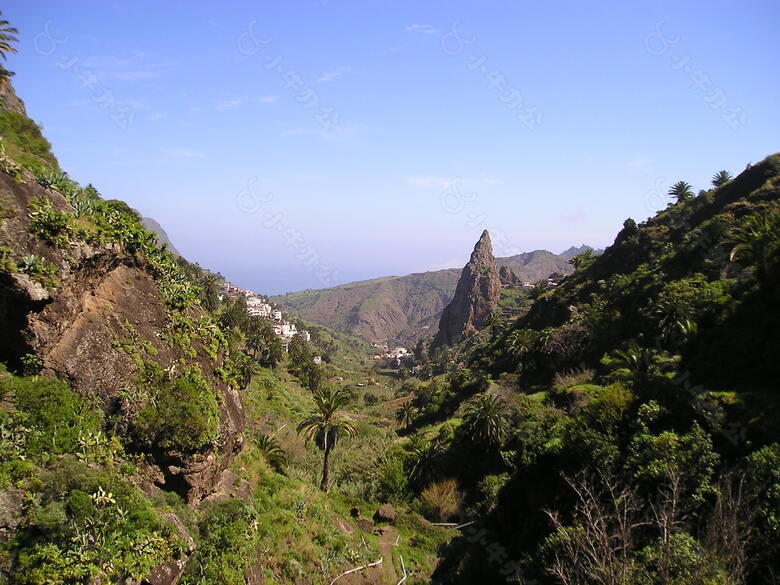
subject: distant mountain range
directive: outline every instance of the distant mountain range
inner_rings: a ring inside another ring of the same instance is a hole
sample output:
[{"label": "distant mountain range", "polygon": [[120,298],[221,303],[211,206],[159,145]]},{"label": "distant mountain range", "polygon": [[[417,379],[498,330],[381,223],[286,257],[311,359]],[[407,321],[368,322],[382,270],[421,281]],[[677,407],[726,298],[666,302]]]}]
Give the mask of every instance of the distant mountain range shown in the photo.
[{"label": "distant mountain range", "polygon": [[153,218],[142,216],[140,221],[144,228],[150,231],[156,235],[160,245],[165,244],[167,245],[167,250],[180,257],[181,255],[169,238],[168,235],[162,226]]},{"label": "distant mountain range", "polygon": [[[461,272],[460,267],[443,270],[399,276],[391,276],[356,282],[319,290],[305,290],[272,297],[273,301],[283,306],[287,311],[305,320],[360,336],[371,341],[397,340],[412,343],[436,331],[442,310],[451,301]],[[567,261],[572,257],[590,248],[584,245],[578,248],[573,247],[558,255],[546,250],[538,250],[509,257],[496,259],[499,267],[504,266],[511,268],[521,281],[532,283],[546,278],[554,272],[569,274],[573,268]]]}]

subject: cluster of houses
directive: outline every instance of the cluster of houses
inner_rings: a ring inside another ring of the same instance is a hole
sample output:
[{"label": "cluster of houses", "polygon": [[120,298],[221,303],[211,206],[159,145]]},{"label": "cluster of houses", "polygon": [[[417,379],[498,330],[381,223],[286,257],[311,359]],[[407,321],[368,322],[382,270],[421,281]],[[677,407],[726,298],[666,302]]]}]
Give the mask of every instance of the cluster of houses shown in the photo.
[{"label": "cluster of houses", "polygon": [[[549,289],[557,287],[566,277],[565,275],[557,272],[553,272],[546,280],[546,284],[547,288]],[[526,290],[534,289],[536,283],[526,281],[522,283],[522,288]],[[545,282],[543,279],[542,282]]]},{"label": "cluster of houses", "polygon": [[393,361],[398,368],[402,362],[413,358],[413,353],[405,347],[397,346],[392,349],[391,350],[387,344],[373,343],[371,346],[382,351],[374,355],[372,359],[376,361],[387,359]]},{"label": "cluster of houses", "polygon": [[[251,316],[262,318],[271,321],[272,329],[286,350],[293,337],[298,336],[308,343],[312,339],[309,331],[297,329],[296,325],[286,320],[282,311],[272,306],[266,298],[255,294],[252,290],[240,288],[229,282],[222,282],[220,299],[225,297],[232,298],[243,297],[246,303],[247,313]],[[318,357],[314,359],[317,364],[322,359]]]}]

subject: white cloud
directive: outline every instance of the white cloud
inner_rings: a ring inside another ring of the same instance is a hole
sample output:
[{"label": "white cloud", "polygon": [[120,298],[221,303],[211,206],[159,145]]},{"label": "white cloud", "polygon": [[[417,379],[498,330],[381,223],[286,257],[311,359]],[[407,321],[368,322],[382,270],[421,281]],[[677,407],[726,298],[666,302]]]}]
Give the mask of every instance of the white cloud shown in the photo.
[{"label": "white cloud", "polygon": [[432,25],[426,24],[413,24],[405,27],[405,30],[411,32],[416,32],[426,34],[437,34],[439,31],[435,29]]},{"label": "white cloud", "polygon": [[404,178],[404,181],[419,188],[428,189],[437,188],[445,188],[449,185],[451,180],[450,178],[431,176],[413,176]]},{"label": "white cloud", "polygon": [[205,158],[206,156],[203,152],[197,151],[185,148],[163,148],[162,151],[165,155],[174,158],[194,159],[201,158]]},{"label": "white cloud", "polygon": [[237,97],[220,99],[216,102],[215,107],[218,111],[226,111],[237,108],[246,104],[252,103],[271,104],[278,102],[280,98],[277,96],[262,96],[258,98],[253,98]]},{"label": "white cloud", "polygon": [[622,168],[637,171],[644,173],[651,173],[653,168],[652,165],[652,160],[644,157],[636,157],[625,163],[619,166]]},{"label": "white cloud", "polygon": [[280,133],[280,137],[281,136],[304,135],[305,134],[311,133],[306,130],[301,128],[293,128],[295,129],[290,129],[284,130]]},{"label": "white cloud", "polygon": [[156,121],[164,118],[167,117],[167,114],[157,112],[146,116],[146,119]]},{"label": "white cloud", "polygon": [[153,53],[139,51],[117,55],[97,56],[90,56],[80,61],[79,66],[81,70],[94,70],[93,73],[99,78],[110,78],[128,81],[134,81],[159,77],[177,63],[170,61],[153,59]]},{"label": "white cloud", "polygon": [[346,66],[341,66],[323,73],[316,79],[316,83],[324,83],[340,78],[345,73],[352,71],[352,67]]}]

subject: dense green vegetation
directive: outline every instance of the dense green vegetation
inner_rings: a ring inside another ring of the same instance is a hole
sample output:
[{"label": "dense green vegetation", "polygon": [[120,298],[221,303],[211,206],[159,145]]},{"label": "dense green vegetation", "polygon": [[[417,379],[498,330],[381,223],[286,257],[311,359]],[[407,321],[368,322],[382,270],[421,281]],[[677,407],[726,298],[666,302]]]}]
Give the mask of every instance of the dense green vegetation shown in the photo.
[{"label": "dense green vegetation", "polygon": [[780,501],[777,496],[780,485],[780,399],[777,394],[780,313],[780,155],[774,155],[733,178],[721,172],[712,177],[714,188],[694,195],[690,185],[679,181],[670,192],[673,203],[640,226],[628,219],[613,245],[599,257],[581,254],[571,260],[577,270],[554,289],[534,291],[535,302],[521,318],[494,323],[459,346],[425,358],[431,378],[415,383],[414,451],[421,477],[406,487],[424,499],[452,479],[461,493],[460,517],[481,516],[449,549],[437,575],[448,583],[503,582],[508,576],[546,583],[671,583],[700,584],[773,583],[780,568]]},{"label": "dense green vegetation", "polygon": [[[387,568],[403,557],[411,575],[407,584],[519,582],[626,585],[753,585],[776,583],[780,568],[780,363],[780,155],[774,155],[734,177],[725,170],[713,174],[712,188],[698,193],[684,180],[671,186],[669,207],[639,226],[629,218],[603,256],[586,251],[567,259],[539,252],[515,258],[517,265],[568,261],[573,273],[554,288],[541,281],[527,293],[517,285],[503,290],[500,304],[485,328],[452,349],[417,344],[415,368],[384,369],[369,361],[371,347],[350,335],[300,321],[313,334],[311,343],[295,336],[286,350],[267,321],[247,315],[245,299],[219,298],[219,276],[169,253],[124,202],[103,198],[91,185],[80,186],[61,171],[39,126],[24,116],[0,107],[0,169],[19,183],[39,185],[20,216],[11,200],[0,200],[0,222],[15,221],[36,254],[5,245],[0,250],[0,274],[6,283],[20,274],[56,294],[77,264],[73,250],[95,249],[151,275],[165,323],[146,337],[125,319],[110,345],[137,367],[110,399],[45,375],[43,360],[34,352],[8,356],[0,375],[0,584],[63,584],[138,583],[163,563],[182,562],[182,584],[327,583],[346,569],[383,559]],[[383,312],[417,328],[430,322],[458,274],[384,279],[288,297],[302,309],[327,312],[329,295],[354,296],[353,310],[333,317],[348,331]],[[201,500],[166,478],[177,465],[210,463],[226,454],[218,450],[228,434],[242,435],[233,457],[214,469],[219,479]],[[236,428],[224,430],[220,418],[230,395],[239,395],[244,408]],[[0,57],[13,50],[16,31],[0,17]],[[373,530],[372,511],[390,502],[395,519],[376,514],[382,529]],[[419,296],[413,306],[397,306],[398,293]],[[459,524],[457,531],[434,526],[430,522]]]},{"label": "dense green vegetation", "polygon": [[0,490],[22,502],[18,527],[12,538],[0,544],[0,563],[16,566],[14,583],[34,584],[90,582],[98,578],[117,583],[126,578],[141,578],[162,561],[179,553],[181,544],[174,530],[163,522],[160,510],[131,482],[136,469],[117,437],[109,438],[103,433],[103,414],[97,406],[71,391],[63,382],[42,378],[19,378],[0,373],[0,426],[2,433],[0,444]]}]

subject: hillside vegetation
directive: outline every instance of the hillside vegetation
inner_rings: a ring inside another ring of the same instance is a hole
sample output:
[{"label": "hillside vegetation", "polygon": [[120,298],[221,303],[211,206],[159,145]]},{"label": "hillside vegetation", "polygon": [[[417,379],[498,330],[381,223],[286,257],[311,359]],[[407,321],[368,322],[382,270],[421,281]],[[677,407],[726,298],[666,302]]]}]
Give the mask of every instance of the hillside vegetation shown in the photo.
[{"label": "hillside vegetation", "polygon": [[[286,353],[267,321],[247,315],[245,302],[218,298],[219,276],[170,253],[127,204],[103,197],[94,187],[78,185],[60,170],[38,126],[18,112],[11,116],[0,106],[0,365],[0,582],[15,585],[98,585],[112,583],[258,585],[262,583],[328,583],[344,571],[369,564],[342,583],[397,583],[404,557],[409,583],[427,583],[436,564],[437,551],[453,534],[425,523],[385,459],[396,443],[394,408],[408,390],[369,363],[368,342],[310,324],[311,344],[296,336]],[[373,522],[373,512],[390,499],[397,505]],[[321,408],[328,396],[336,397],[325,419]],[[315,365],[313,356],[323,356],[325,364]]]},{"label": "hillside vegetation", "polygon": [[436,577],[446,583],[500,583],[509,579],[564,584],[610,583],[697,584],[775,583],[780,570],[780,401],[778,393],[780,309],[780,155],[773,155],[696,196],[684,184],[675,186],[676,201],[640,226],[628,219],[612,245],[601,256],[579,255],[573,259],[578,269],[553,290],[540,293],[528,312],[515,321],[496,321],[452,350],[439,351],[426,358],[424,371],[435,376],[418,384],[411,423],[430,472],[417,488],[421,496],[452,481],[462,496],[461,514],[476,520],[449,549]]},{"label": "hillside vegetation", "polygon": [[[460,274],[460,268],[399,276],[393,276],[346,284],[328,289],[299,291],[271,298],[303,319],[357,335],[374,342],[395,341],[410,345],[435,332],[442,310],[452,299]],[[510,267],[521,281],[534,282],[545,279],[552,273],[568,274],[572,268],[567,259],[544,250],[538,250],[496,260],[498,265]]]}]

